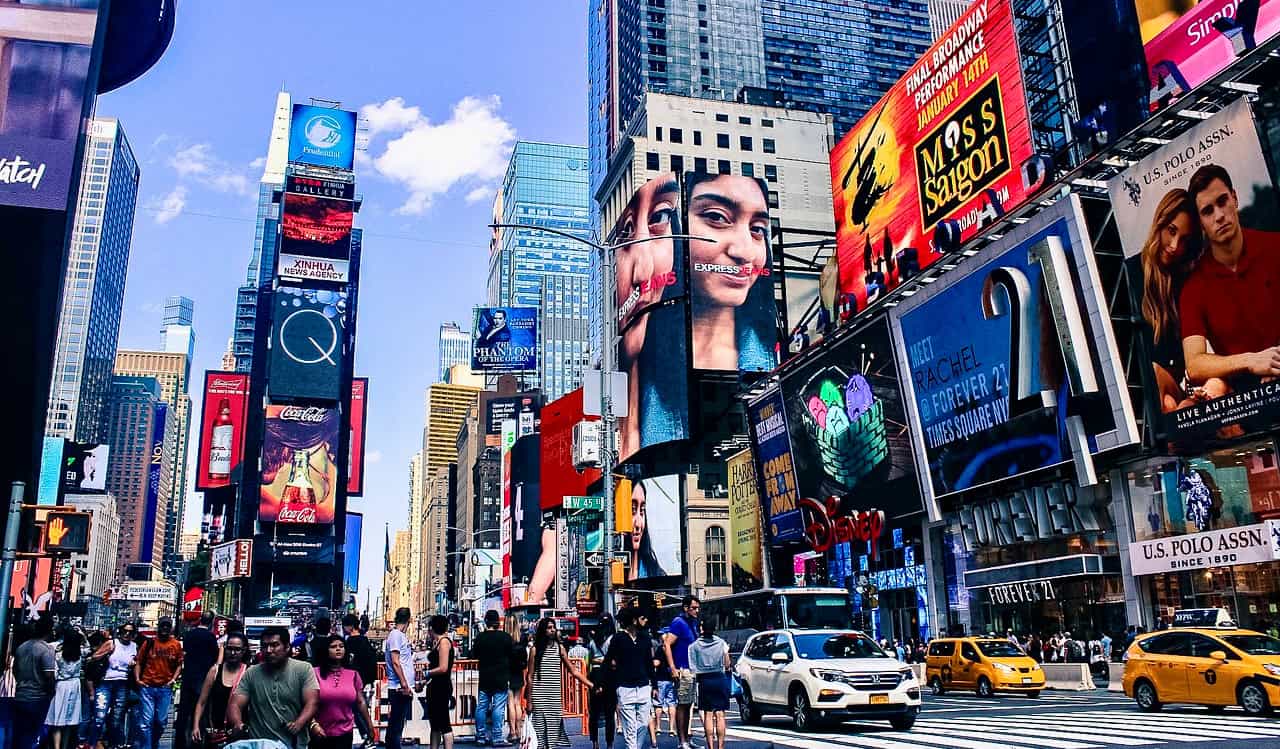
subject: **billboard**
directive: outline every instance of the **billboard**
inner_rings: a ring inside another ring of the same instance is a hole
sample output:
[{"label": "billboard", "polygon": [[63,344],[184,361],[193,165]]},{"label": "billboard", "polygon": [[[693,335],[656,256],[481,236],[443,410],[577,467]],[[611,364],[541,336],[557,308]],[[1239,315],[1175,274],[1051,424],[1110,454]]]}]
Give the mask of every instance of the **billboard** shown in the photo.
[{"label": "billboard", "polygon": [[538,394],[529,394],[506,397],[493,397],[484,402],[484,434],[486,446],[500,447],[502,422],[509,419],[517,421],[519,431],[522,435],[539,430],[541,404]]},{"label": "billboard", "polygon": [[253,540],[253,554],[258,561],[277,565],[286,564],[315,566],[320,565],[332,565],[335,560],[335,540],[329,536],[321,536],[297,532],[291,533],[278,533],[272,534],[256,534]]},{"label": "billboard", "polygon": [[773,262],[770,240],[771,229],[767,186],[761,179],[729,174],[685,173],[684,178],[684,225],[690,235],[715,241],[688,240],[692,368],[699,370],[759,372],[771,371],[777,364],[778,321],[771,271]]},{"label": "billboard", "polygon": [[335,179],[291,174],[286,177],[285,192],[294,194],[350,201],[355,200],[355,185],[354,181],[343,179]]},{"label": "billboard", "polygon": [[838,517],[878,508],[891,517],[910,515],[923,510],[895,357],[886,320],[882,316],[798,362],[790,362],[780,378],[800,498],[825,503],[829,496],[839,498]]},{"label": "billboard", "polygon": [[68,195],[74,178],[76,145],[87,119],[95,92],[89,78],[99,5],[98,0],[84,0],[73,4],[7,4],[6,15],[12,16],[0,31],[0,48],[5,49],[4,84],[0,89],[0,199],[0,204],[61,211],[68,208]]},{"label": "billboard", "polygon": [[630,485],[622,492],[629,491],[631,502],[631,527],[619,527],[625,536],[629,558],[627,566],[627,581],[683,575],[683,520],[681,496],[684,477],[678,473],[634,481],[625,479],[618,483]]},{"label": "billboard", "polygon": [[471,369],[478,372],[517,372],[537,369],[538,325],[538,307],[476,307],[473,312]]},{"label": "billboard", "polygon": [[274,293],[268,381],[268,390],[273,399],[286,398],[338,400],[344,360],[345,323],[348,298],[347,292],[296,286],[280,285]]},{"label": "billboard", "polygon": [[758,589],[763,586],[763,566],[761,550],[761,508],[754,464],[750,450],[743,450],[728,459],[727,464],[731,538],[732,582],[734,593]]},{"label": "billboard", "polygon": [[540,469],[541,509],[545,511],[561,507],[565,496],[583,496],[589,494],[588,488],[602,477],[598,467],[579,471],[574,468],[573,453],[573,427],[583,421],[597,421],[599,417],[586,417],[583,413],[583,389],[579,388],[544,406],[541,410],[541,432],[542,452]]},{"label": "billboard", "polygon": [[265,428],[262,447],[258,521],[309,524],[331,524],[334,520],[338,479],[337,450],[339,436],[340,414],[335,408],[282,405],[267,405],[266,409]]},{"label": "billboard", "polygon": [[368,377],[357,377],[352,379],[348,410],[350,417],[350,434],[348,456],[347,489],[348,496],[359,496],[363,495],[364,461],[366,442]]},{"label": "billboard", "polygon": [[226,487],[238,480],[243,451],[249,394],[249,374],[218,371],[205,371],[196,481],[196,489],[202,491]]},{"label": "billboard", "polygon": [[356,113],[340,109],[300,104],[293,104],[289,144],[289,162],[350,171],[353,165],[356,134]]},{"label": "billboard", "polygon": [[1143,9],[1152,2],[1138,3],[1151,88],[1150,99],[1152,111],[1162,108],[1211,78],[1235,60],[1271,38],[1280,30],[1280,6],[1269,0],[1260,2],[1248,0],[1200,0],[1199,2],[1153,3],[1164,7]]},{"label": "billboard", "polygon": [[254,542],[248,539],[239,539],[214,546],[210,549],[209,580],[224,580],[251,576]]},{"label": "billboard", "polygon": [[933,240],[940,221],[956,221],[962,239],[972,238],[988,220],[1017,205],[1029,196],[1019,170],[1033,150],[1010,0],[979,0],[925,53],[833,150],[830,158],[840,286],[860,311],[942,256]]},{"label": "billboard", "polygon": [[40,470],[37,486],[37,504],[46,505],[53,505],[57,504],[61,495],[61,479],[63,452],[63,444],[66,438],[44,436],[42,443]]},{"label": "billboard", "polygon": [[349,279],[354,205],[352,201],[309,194],[285,193],[281,212],[278,275],[285,279],[325,281],[335,283],[347,283]]},{"label": "billboard", "polygon": [[157,531],[156,521],[159,505],[159,497],[164,454],[164,443],[168,417],[168,404],[160,403],[155,406],[151,447],[148,468],[148,479],[145,504],[142,515],[144,519],[139,550],[139,563],[148,563],[153,561],[155,535]]},{"label": "billboard", "polygon": [[517,439],[510,451],[511,469],[511,576],[514,584],[526,583],[532,577],[542,551],[542,512],[540,504],[540,484],[539,479],[541,438],[536,434],[531,434]]},{"label": "billboard", "polygon": [[774,544],[800,539],[803,533],[796,474],[786,419],[784,401],[780,391],[774,388],[747,405],[747,418],[750,438],[754,447],[757,475],[760,482],[763,514],[768,523],[769,537]]},{"label": "billboard", "polygon": [[1070,195],[1013,229],[952,273],[889,311],[903,380],[908,422],[915,436],[916,463],[927,498],[936,498],[1074,460],[1085,468],[1090,454],[1135,443],[1138,436],[1109,317],[1078,198]]},{"label": "billboard", "polygon": [[344,586],[348,592],[354,593],[358,591],[359,579],[359,569],[361,557],[363,519],[363,513],[347,511],[345,521],[344,568]]},{"label": "billboard", "polygon": [[1242,98],[1158,149],[1111,180],[1109,189],[1147,348],[1148,412],[1166,437],[1186,448],[1216,437],[1228,438],[1268,428],[1280,419],[1280,387],[1273,381],[1280,372],[1280,358],[1274,347],[1280,340],[1280,266],[1275,259],[1280,248],[1280,206],[1248,102]]},{"label": "billboard", "polygon": [[109,445],[80,443],[67,440],[63,444],[61,482],[61,493],[92,494],[105,493],[109,454]]},{"label": "billboard", "polygon": [[609,245],[632,242],[614,250],[615,287],[618,345],[616,361],[618,370],[627,373],[630,388],[627,416],[618,418],[618,461],[624,462],[640,449],[689,437],[689,377],[688,306],[682,301],[687,293],[685,242],[671,237],[681,233],[680,188],[676,174],[664,172],[640,186],[623,210],[609,238]]}]

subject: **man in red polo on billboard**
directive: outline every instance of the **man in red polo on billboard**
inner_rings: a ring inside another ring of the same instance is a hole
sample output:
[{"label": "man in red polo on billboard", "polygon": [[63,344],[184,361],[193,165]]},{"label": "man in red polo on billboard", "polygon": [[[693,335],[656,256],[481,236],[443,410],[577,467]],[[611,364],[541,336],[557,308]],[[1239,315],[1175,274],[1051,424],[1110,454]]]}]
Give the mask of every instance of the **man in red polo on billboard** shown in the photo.
[{"label": "man in red polo on billboard", "polygon": [[335,408],[271,405],[267,407],[266,432],[264,436],[259,517],[259,521],[301,524],[328,524],[333,522],[338,478],[336,456],[339,427],[339,413]]}]

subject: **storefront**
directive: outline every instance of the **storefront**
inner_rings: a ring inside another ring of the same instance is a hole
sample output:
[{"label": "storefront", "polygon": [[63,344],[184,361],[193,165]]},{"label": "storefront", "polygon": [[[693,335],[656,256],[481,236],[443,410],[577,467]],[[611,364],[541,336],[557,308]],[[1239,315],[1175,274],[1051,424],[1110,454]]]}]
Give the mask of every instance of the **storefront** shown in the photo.
[{"label": "storefront", "polygon": [[1111,483],[1105,479],[1095,486],[1081,488],[1067,481],[1031,487],[993,498],[968,502],[947,515],[943,547],[943,568],[948,600],[947,632],[955,633],[1004,633],[1010,629],[1020,636],[1066,632],[1082,638],[1125,630],[1124,587],[1115,527],[1111,514]]},{"label": "storefront", "polygon": [[1177,609],[1223,608],[1242,628],[1265,630],[1280,623],[1280,457],[1272,440],[1244,444],[1191,458],[1160,458],[1135,466],[1125,473],[1134,540],[1128,546],[1129,566],[1144,625],[1151,629],[1168,625]]}]

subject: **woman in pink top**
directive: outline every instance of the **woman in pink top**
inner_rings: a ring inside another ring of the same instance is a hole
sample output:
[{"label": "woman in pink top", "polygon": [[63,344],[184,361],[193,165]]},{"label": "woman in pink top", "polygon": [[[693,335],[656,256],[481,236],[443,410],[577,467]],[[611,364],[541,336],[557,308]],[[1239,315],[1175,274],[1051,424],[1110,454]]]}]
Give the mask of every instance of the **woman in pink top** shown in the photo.
[{"label": "woman in pink top", "polygon": [[346,659],[345,643],[340,637],[331,637],[326,644],[318,643],[319,664],[315,669],[319,687],[318,707],[310,727],[311,736],[310,749],[351,749],[353,744],[354,712],[359,711],[365,721],[365,725],[372,725],[372,720],[362,696],[363,684],[357,672],[344,666]]}]

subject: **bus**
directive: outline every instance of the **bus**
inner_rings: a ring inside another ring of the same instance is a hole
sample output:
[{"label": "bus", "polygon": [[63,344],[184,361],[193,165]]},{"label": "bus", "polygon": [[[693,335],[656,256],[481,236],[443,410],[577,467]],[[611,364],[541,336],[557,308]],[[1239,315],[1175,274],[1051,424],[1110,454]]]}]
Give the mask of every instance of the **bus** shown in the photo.
[{"label": "bus", "polygon": [[[700,619],[708,619],[715,625],[716,633],[728,643],[732,655],[739,655],[748,638],[761,631],[785,628],[810,629],[834,628],[847,629],[852,626],[853,614],[848,592],[840,588],[800,587],[796,588],[770,588],[701,600]],[[668,625],[681,611],[680,600],[676,599],[675,603],[663,607],[663,622]]]}]

